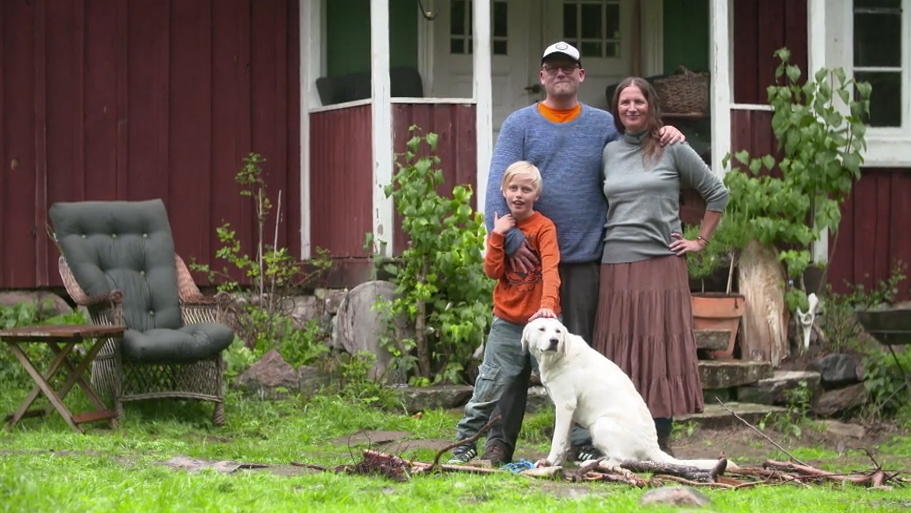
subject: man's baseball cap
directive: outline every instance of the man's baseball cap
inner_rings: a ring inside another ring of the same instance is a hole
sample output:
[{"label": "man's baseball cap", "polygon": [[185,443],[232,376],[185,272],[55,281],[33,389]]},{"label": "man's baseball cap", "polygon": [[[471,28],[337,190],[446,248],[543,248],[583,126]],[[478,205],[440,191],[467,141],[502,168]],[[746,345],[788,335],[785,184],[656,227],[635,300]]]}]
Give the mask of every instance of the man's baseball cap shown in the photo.
[{"label": "man's baseball cap", "polygon": [[549,57],[557,55],[561,55],[569,58],[577,63],[581,64],[581,56],[579,50],[570,44],[563,41],[559,41],[547,47],[544,51],[542,57],[542,62]]}]

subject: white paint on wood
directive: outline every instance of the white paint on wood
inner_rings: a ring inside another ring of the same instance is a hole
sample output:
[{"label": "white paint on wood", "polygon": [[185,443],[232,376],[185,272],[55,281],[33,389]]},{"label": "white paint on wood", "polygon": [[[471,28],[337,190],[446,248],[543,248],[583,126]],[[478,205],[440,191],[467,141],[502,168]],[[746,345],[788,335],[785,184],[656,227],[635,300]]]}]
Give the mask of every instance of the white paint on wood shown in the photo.
[{"label": "white paint on wood", "polygon": [[394,244],[393,209],[393,201],[384,194],[383,187],[391,183],[393,167],[393,145],[390,77],[389,70],[389,0],[371,0],[370,6],[371,24],[371,80],[372,108],[373,198],[373,234],[387,244],[380,246],[380,251],[386,256],[391,256]]},{"label": "white paint on wood", "polygon": [[711,144],[712,166],[713,172],[721,177],[726,171],[722,163],[726,154],[730,152],[731,126],[731,117],[730,112],[732,100],[733,83],[731,79],[731,53],[732,48],[730,4],[730,0],[710,0],[710,57],[711,79]]},{"label": "white paint on wood", "polygon": [[477,106],[475,111],[476,119],[476,150],[477,154],[476,183],[477,204],[480,210],[485,205],[488,172],[493,146],[493,119],[492,115],[493,103],[492,98],[491,37],[490,0],[475,0],[473,11],[473,31],[474,35],[473,68],[473,97]]}]

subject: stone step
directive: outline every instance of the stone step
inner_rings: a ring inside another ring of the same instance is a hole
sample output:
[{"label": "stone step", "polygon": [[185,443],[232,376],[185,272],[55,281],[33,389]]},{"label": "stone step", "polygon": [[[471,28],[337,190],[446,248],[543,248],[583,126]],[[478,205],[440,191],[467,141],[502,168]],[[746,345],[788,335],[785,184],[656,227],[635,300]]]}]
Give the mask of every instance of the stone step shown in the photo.
[{"label": "stone step", "polygon": [[755,383],[762,379],[772,377],[773,371],[770,363],[766,362],[731,360],[700,360],[698,363],[703,389],[720,389],[740,386]]},{"label": "stone step", "polygon": [[[728,411],[719,404],[706,402],[703,413],[682,415],[674,418],[674,422],[696,422],[701,428],[716,429],[743,424]],[[786,408],[776,406],[750,403],[726,402],[725,405],[754,426],[768,414],[782,414],[787,411]]]}]

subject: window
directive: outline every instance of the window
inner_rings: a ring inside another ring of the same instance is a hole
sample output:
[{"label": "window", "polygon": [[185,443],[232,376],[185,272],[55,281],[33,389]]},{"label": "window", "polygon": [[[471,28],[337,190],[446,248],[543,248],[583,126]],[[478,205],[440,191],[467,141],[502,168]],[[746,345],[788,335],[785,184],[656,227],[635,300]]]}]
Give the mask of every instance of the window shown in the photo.
[{"label": "window", "polygon": [[854,0],[853,11],[853,66],[855,80],[869,82],[872,86],[869,125],[873,127],[903,127],[903,94],[907,94],[907,87],[903,87],[903,39],[902,35],[903,17],[902,0]]},{"label": "window", "polygon": [[565,1],[563,7],[563,36],[565,40],[578,47],[584,57],[619,57],[621,49],[620,44],[620,0],[590,0],[588,1]]},{"label": "window", "polygon": [[[453,0],[450,5],[450,54],[471,54],[473,50],[472,45],[472,2],[468,0]],[[491,1],[492,19],[492,54],[497,55],[508,55],[507,41],[508,31],[508,5],[506,0]]]}]

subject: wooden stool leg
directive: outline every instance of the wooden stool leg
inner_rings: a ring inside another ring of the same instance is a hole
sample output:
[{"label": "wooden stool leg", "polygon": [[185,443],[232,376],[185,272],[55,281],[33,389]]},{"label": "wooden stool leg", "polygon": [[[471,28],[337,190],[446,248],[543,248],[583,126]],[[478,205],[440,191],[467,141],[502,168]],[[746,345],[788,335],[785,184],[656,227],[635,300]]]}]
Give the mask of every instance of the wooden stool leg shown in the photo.
[{"label": "wooden stool leg", "polygon": [[[69,426],[74,430],[80,433],[84,433],[81,427],[75,423],[72,415],[41,373],[36,369],[22,349],[15,344],[11,342],[10,347],[14,354],[35,382],[40,390],[44,393],[54,407],[61,415]],[[59,356],[67,357],[63,350]],[[11,422],[7,427],[11,427],[15,424]],[[29,405],[25,405],[26,409]]]},{"label": "wooden stool leg", "polygon": [[[13,414],[7,427],[11,428],[25,416],[33,415],[27,410],[37,398],[41,390],[40,386],[36,385],[30,391],[20,405],[19,409]],[[63,350],[59,350],[46,371],[43,378],[46,383],[59,369],[66,361],[67,353],[75,347],[75,343],[69,343]],[[37,373],[37,370],[28,358],[24,351],[14,342],[7,342],[11,350],[30,375],[29,368]]]}]

